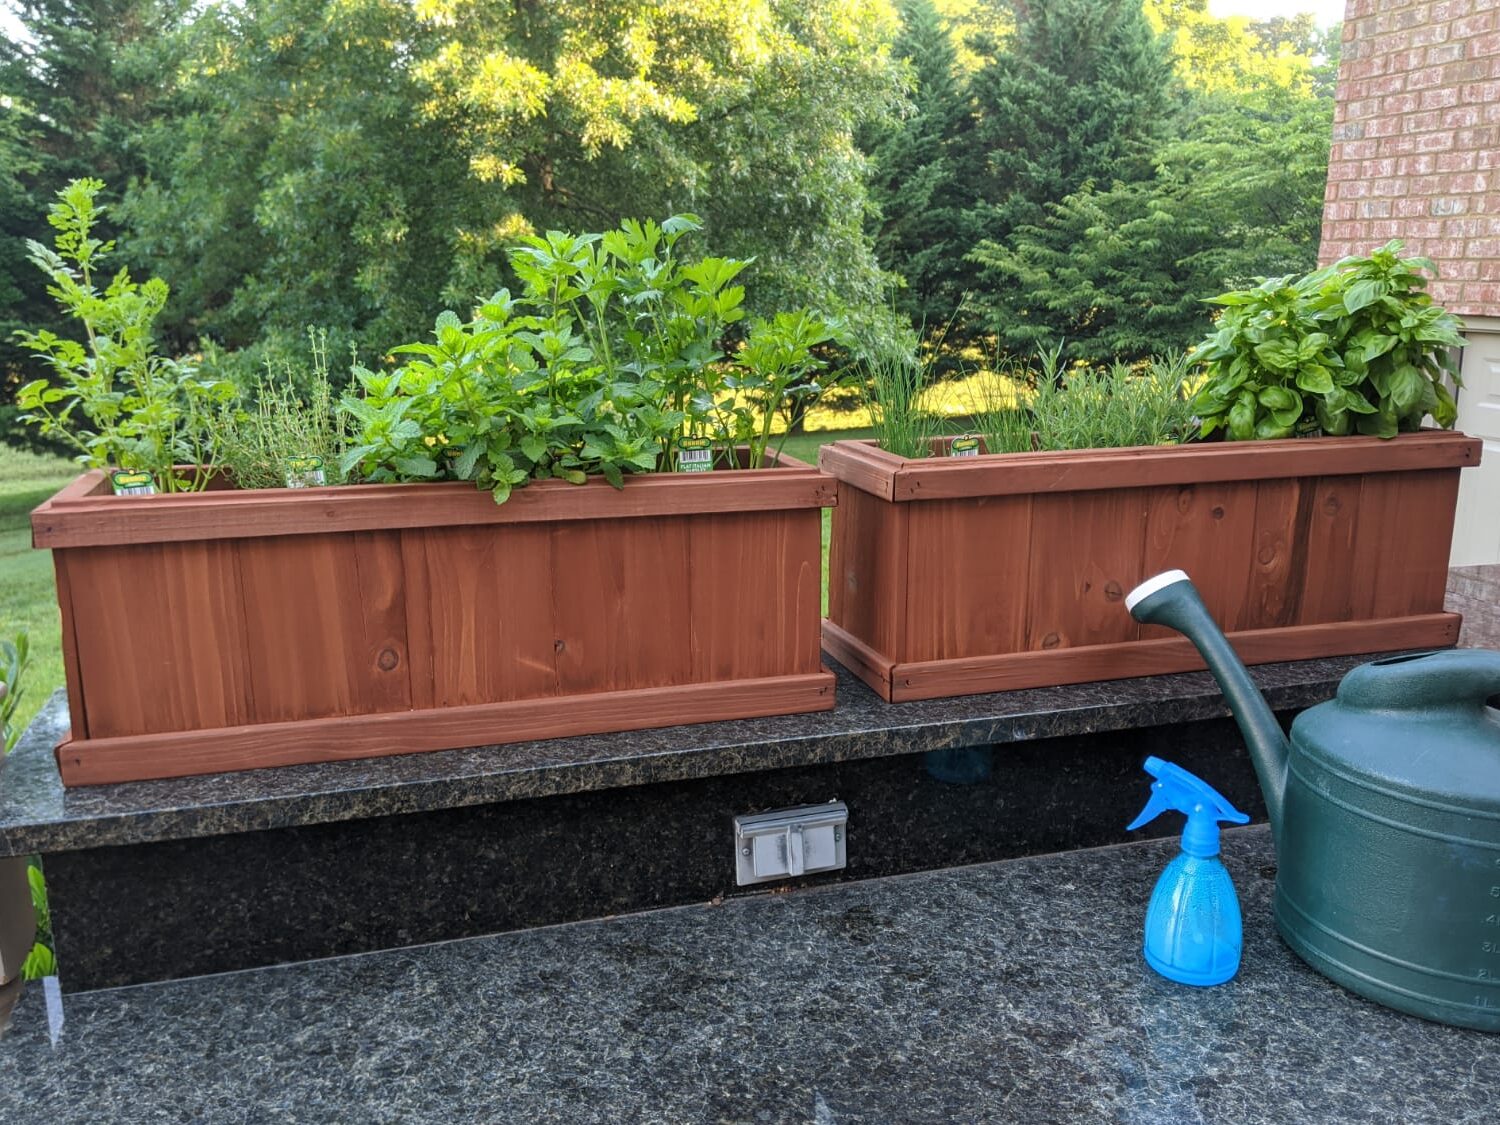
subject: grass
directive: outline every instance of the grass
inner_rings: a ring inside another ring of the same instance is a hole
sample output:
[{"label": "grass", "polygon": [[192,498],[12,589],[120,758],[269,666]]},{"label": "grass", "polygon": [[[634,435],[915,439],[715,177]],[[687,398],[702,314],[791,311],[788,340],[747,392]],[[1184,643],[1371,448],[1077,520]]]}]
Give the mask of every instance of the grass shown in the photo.
[{"label": "grass", "polygon": [[23,627],[30,633],[32,659],[23,683],[24,694],[15,717],[16,725],[23,730],[55,688],[63,685],[64,677],[60,642],[60,625],[50,553],[31,548],[28,513],[76,474],[77,466],[65,459],[24,452],[0,445],[0,636],[11,637]]}]

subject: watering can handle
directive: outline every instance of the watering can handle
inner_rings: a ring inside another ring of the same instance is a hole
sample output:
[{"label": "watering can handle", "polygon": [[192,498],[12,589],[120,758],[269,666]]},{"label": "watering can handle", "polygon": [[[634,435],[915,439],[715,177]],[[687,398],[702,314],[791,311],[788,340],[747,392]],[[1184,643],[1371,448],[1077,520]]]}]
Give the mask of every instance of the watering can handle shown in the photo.
[{"label": "watering can handle", "polygon": [[1337,695],[1340,702],[1352,707],[1370,710],[1395,709],[1415,709],[1466,703],[1480,708],[1491,697],[1500,696],[1500,651],[1473,649],[1454,649],[1386,658],[1353,668],[1340,685]]}]

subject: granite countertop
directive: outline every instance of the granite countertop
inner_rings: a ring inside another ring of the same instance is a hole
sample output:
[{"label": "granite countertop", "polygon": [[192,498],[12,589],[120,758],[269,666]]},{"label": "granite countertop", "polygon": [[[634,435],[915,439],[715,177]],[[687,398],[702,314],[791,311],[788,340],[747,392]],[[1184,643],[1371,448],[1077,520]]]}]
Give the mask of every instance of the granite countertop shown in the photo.
[{"label": "granite countertop", "polygon": [[40,990],[23,995],[0,1053],[0,1119],[10,1124],[107,1121],[513,1122],[811,1122],[823,1125],[899,1122],[1273,1122],[1492,1123],[1500,1099],[1500,1037],[1423,1022],[1361,1000],[1308,969],[1273,934],[1270,905],[1274,858],[1266,828],[1226,832],[1224,854],[1245,908],[1245,956],[1237,978],[1207,991],[1169,983],[1148,970],[1138,950],[1145,903],[1176,842],[1155,841],[780,894],[346,958],[67,997],[62,1037],[52,1047]]},{"label": "granite countertop", "polygon": [[[43,853],[103,845],[177,839],[440,809],[700,777],[1195,721],[1229,715],[1221,693],[1206,671],[888,705],[848,671],[837,666],[837,708],[826,712],[733,721],[105,786],[63,789],[52,750],[67,730],[66,698],[61,690],[50,699],[0,770],[0,855]],[[1299,709],[1328,698],[1344,673],[1368,655],[1257,666],[1251,672],[1276,709]]]},{"label": "granite countertop", "polygon": [[[59,690],[0,769],[0,856],[107,845],[178,839],[415,812],[701,777],[1221,718],[1229,711],[1206,671],[888,705],[836,664],[838,704],[832,711],[340,762],[314,764],[169,780],[63,790],[52,750],[67,728],[66,700]],[[1344,674],[1368,655],[1259,666],[1250,670],[1274,709],[1299,709],[1328,698]],[[1500,647],[1500,566],[1466,568],[1450,572],[1448,606],[1467,615],[1461,644]]]}]

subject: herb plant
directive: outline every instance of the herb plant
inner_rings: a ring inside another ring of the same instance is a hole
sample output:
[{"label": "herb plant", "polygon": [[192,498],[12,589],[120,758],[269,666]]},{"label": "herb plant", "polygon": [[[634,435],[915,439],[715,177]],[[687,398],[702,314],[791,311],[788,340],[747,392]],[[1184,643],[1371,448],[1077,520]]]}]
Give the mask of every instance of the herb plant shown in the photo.
[{"label": "herb plant", "polygon": [[1185,440],[1193,430],[1192,406],[1183,388],[1190,362],[1180,355],[1151,359],[1141,370],[1118,362],[1107,367],[1064,370],[1059,349],[1039,353],[1035,372],[1019,365],[1005,368],[1017,385],[1031,384],[1030,390],[1007,396],[997,390],[985,392],[974,413],[974,425],[991,452],[1052,451],[1174,444]]},{"label": "herb plant", "polygon": [[530,479],[559,479],[579,484],[596,473],[620,488],[626,473],[672,469],[684,437],[708,437],[720,445],[720,459],[733,465],[732,445],[745,442],[751,468],[763,464],[771,439],[772,419],[793,395],[813,395],[822,389],[810,376],[824,365],[813,349],[832,338],[834,328],[813,312],[784,313],[754,324],[741,351],[729,356],[721,344],[728,328],[744,319],[742,287],[733,283],[748,261],[711,257],[684,263],[677,244],[702,224],[689,214],[658,223],[629,221],[604,234],[549,233],[524,240],[510,255],[523,292],[498,291],[466,322],[451,310],[437,317],[432,340],[393,349],[410,360],[393,373],[354,369],[362,394],[346,394],[341,405],[358,429],[342,462],[343,471],[377,481],[462,479],[491,491],[498,503]]},{"label": "herb plant", "polygon": [[[247,410],[235,405],[223,406],[213,427],[212,443],[218,454],[218,464],[241,489],[284,488],[294,462],[314,457],[321,462],[326,484],[341,482],[340,462],[347,432],[347,416],[336,408],[328,359],[328,332],[309,328],[310,378],[285,366],[278,370],[269,359],[256,386],[254,408]],[[309,389],[305,400],[299,397],[296,387],[305,383]]]},{"label": "herb plant", "polygon": [[23,628],[11,639],[0,639],[0,756],[9,752],[20,738],[21,731],[15,728],[13,721],[22,696],[22,680],[30,663],[29,636]]},{"label": "herb plant", "polygon": [[880,448],[909,460],[931,455],[931,442],[943,433],[943,422],[935,413],[921,409],[920,400],[930,381],[931,366],[911,351],[898,346],[877,344],[867,350],[862,360],[867,405],[874,423]]},{"label": "herb plant", "polygon": [[95,274],[115,246],[92,235],[105,210],[95,201],[104,184],[97,179],[78,179],[61,190],[47,217],[57,232],[54,249],[28,239],[29,259],[49,278],[49,290],[65,314],[83,327],[83,342],[61,337],[47,330],[16,332],[19,342],[49,365],[57,385],[42,378],[23,386],[16,397],[25,421],[76,449],[83,465],[149,471],[159,492],[201,489],[213,473],[213,450],[208,439],[214,414],[236,393],[230,382],[200,379],[193,365],[156,354],[152,326],[167,300],[168,286],[157,277],[137,284],[123,268],[100,290]]},{"label": "herb plant", "polygon": [[1254,288],[1223,294],[1210,302],[1225,308],[1214,331],[1192,354],[1208,375],[1193,401],[1205,436],[1221,431],[1230,439],[1277,438],[1309,433],[1374,435],[1386,438],[1419,428],[1428,414],[1443,428],[1453,425],[1457,408],[1442,379],[1459,379],[1451,350],[1462,345],[1457,319],[1432,302],[1423,271],[1436,272],[1430,260],[1400,257],[1402,242],[1392,241],[1368,257],[1350,257],[1301,277],[1270,278]]}]

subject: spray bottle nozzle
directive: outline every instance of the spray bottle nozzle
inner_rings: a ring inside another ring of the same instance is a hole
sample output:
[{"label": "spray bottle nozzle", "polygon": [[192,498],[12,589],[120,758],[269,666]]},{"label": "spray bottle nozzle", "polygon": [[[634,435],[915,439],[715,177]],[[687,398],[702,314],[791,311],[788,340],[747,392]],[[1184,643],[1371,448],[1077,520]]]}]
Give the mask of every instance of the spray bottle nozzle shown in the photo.
[{"label": "spray bottle nozzle", "polygon": [[1127,826],[1127,830],[1134,830],[1146,824],[1165,811],[1177,810],[1189,818],[1182,837],[1182,850],[1188,854],[1203,857],[1216,855],[1219,850],[1219,821],[1244,825],[1251,818],[1237,810],[1218,792],[1193,774],[1174,764],[1155,757],[1147,757],[1144,769],[1157,779],[1151,786],[1152,796],[1140,814]]}]

